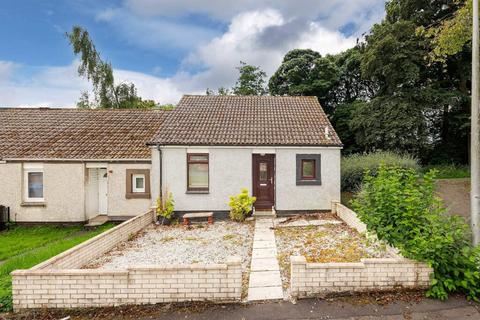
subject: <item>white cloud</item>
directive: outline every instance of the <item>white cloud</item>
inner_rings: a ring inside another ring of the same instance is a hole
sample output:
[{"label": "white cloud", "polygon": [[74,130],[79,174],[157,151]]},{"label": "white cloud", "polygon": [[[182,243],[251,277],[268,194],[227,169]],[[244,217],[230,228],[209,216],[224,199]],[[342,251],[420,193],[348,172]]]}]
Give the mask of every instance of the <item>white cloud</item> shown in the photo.
[{"label": "white cloud", "polygon": [[[335,29],[352,22],[361,25],[363,20],[368,20],[371,15],[375,16],[380,12],[383,16],[385,0],[330,0],[326,1],[316,0],[238,0],[234,1],[216,0],[201,1],[197,0],[125,0],[125,7],[139,15],[148,16],[179,17],[183,17],[195,14],[203,14],[209,16],[210,18],[228,22],[234,17],[243,12],[252,11],[261,11],[269,8],[273,8],[279,11],[287,19],[291,18],[313,20],[322,20],[325,27]],[[367,30],[359,30],[361,33]]]},{"label": "white cloud", "polygon": [[[144,17],[130,13],[124,8],[110,9],[98,15],[97,19],[108,23],[135,45],[163,51],[162,43],[167,41],[174,47],[181,47],[189,51],[178,70],[172,77],[160,77],[127,70],[115,70],[116,81],[130,81],[135,84],[141,97],[163,103],[176,103],[182,94],[204,93],[206,88],[216,89],[221,86],[229,87],[233,85],[238,75],[236,68],[240,61],[259,66],[270,76],[278,67],[287,51],[297,48],[310,48],[323,54],[339,52],[353,46],[356,41],[356,36],[346,36],[331,25],[341,26],[348,22],[364,26],[381,18],[372,7],[382,1],[376,0],[338,1],[317,1],[309,0],[289,1],[247,0],[234,2],[228,1],[213,1],[218,7],[209,2],[198,5],[196,1],[182,0],[169,1],[129,0],[127,8],[135,8],[136,12],[143,10]],[[89,84],[77,76],[76,63],[62,67],[45,67],[27,79],[12,81],[12,62],[0,61],[0,106],[74,106],[81,92],[90,88]],[[196,30],[196,26],[183,24],[173,19],[160,20],[153,17],[160,8],[163,15],[185,15],[196,12],[200,12],[231,21],[223,34],[215,35],[207,28]],[[321,19],[313,19],[321,13],[323,7],[325,17]],[[240,10],[249,7],[256,8],[246,12]],[[361,10],[363,5],[371,5],[371,8]],[[155,70],[161,70],[161,64]]]},{"label": "white cloud", "polygon": [[4,61],[0,60],[0,84],[7,81],[10,77],[14,69],[17,65],[15,63],[8,61]]}]

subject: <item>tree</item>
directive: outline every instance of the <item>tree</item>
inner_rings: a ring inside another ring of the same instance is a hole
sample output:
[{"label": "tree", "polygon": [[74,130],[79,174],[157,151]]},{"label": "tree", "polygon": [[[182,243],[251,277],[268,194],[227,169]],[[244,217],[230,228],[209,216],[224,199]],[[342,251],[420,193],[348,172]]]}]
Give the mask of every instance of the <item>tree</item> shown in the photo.
[{"label": "tree", "polygon": [[75,55],[80,55],[80,64],[78,68],[78,74],[84,77],[92,83],[94,96],[92,100],[88,92],[83,92],[77,104],[78,108],[151,108],[156,106],[155,102],[151,100],[143,100],[137,95],[137,91],[133,83],[125,83],[115,84],[113,72],[111,64],[102,60],[98,51],[97,51],[93,42],[90,38],[88,31],[79,26],[74,26],[71,33],[65,33],[72,47]]},{"label": "tree", "polygon": [[231,91],[231,90],[222,86],[217,89],[217,91],[214,90],[209,88],[206,89],[206,95],[229,95]]},{"label": "tree", "polygon": [[417,31],[432,40],[433,49],[430,51],[429,57],[432,61],[441,62],[446,62],[446,60],[449,56],[453,56],[463,51],[465,46],[471,46],[471,42],[472,34],[471,29],[473,10],[472,5],[472,1],[468,0],[456,11],[455,11],[450,19],[445,19],[438,24],[427,28],[422,27]]},{"label": "tree", "polygon": [[296,96],[300,95],[313,96],[317,96],[321,104],[329,115],[333,114],[334,104],[334,96],[331,94],[333,89],[338,85],[339,71],[332,56],[322,57],[319,53],[309,49],[296,49],[287,53],[278,69],[272,76],[269,81],[269,90],[272,95],[292,95]]},{"label": "tree", "polygon": [[266,73],[257,66],[249,65],[241,61],[240,66],[236,68],[239,72],[239,77],[235,85],[232,89],[233,94],[238,95],[265,95],[267,92],[265,83]]}]

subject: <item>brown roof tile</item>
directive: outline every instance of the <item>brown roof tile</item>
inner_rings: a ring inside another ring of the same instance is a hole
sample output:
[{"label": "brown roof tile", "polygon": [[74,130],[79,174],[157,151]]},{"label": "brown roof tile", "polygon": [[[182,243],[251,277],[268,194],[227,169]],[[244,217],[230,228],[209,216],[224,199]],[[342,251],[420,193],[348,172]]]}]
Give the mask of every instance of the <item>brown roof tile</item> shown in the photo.
[{"label": "brown roof tile", "polygon": [[0,159],[105,159],[150,159],[150,151],[146,144],[151,139],[161,126],[169,111],[157,110],[99,110],[31,108],[26,109],[18,108],[0,108]]},{"label": "brown roof tile", "polygon": [[320,105],[316,97],[245,96],[206,96],[184,95],[177,107],[163,124],[151,143],[157,143],[163,145],[223,145],[294,146],[342,146],[341,142]]}]

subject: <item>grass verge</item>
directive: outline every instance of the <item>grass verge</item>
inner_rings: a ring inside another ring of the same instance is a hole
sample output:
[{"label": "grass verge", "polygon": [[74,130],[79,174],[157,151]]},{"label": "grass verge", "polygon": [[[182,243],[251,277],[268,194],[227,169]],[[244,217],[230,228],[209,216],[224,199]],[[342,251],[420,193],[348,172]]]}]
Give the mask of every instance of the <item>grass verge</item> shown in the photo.
[{"label": "grass verge", "polygon": [[[83,230],[80,226],[77,231],[71,233],[65,237],[64,233],[61,240],[57,239],[47,243],[43,242],[43,245],[36,247],[31,247],[30,250],[14,256],[12,256],[3,262],[0,266],[0,311],[11,311],[12,305],[11,278],[10,273],[17,269],[27,269],[83,242],[93,237],[114,226],[115,225],[109,223],[92,230]],[[32,228],[33,233],[35,233],[34,228]],[[37,243],[41,243],[36,241],[31,241]]]}]

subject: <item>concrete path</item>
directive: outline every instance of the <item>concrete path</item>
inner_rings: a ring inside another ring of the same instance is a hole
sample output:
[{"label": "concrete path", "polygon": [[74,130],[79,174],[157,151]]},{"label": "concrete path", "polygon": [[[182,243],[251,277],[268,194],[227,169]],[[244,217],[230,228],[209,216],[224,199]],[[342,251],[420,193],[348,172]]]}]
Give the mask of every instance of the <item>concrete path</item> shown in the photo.
[{"label": "concrete path", "polygon": [[248,294],[247,301],[274,300],[283,299],[283,291],[279,265],[278,263],[276,245],[274,232],[271,228],[273,225],[273,218],[265,218],[261,219],[257,219],[255,223],[253,246]]}]

